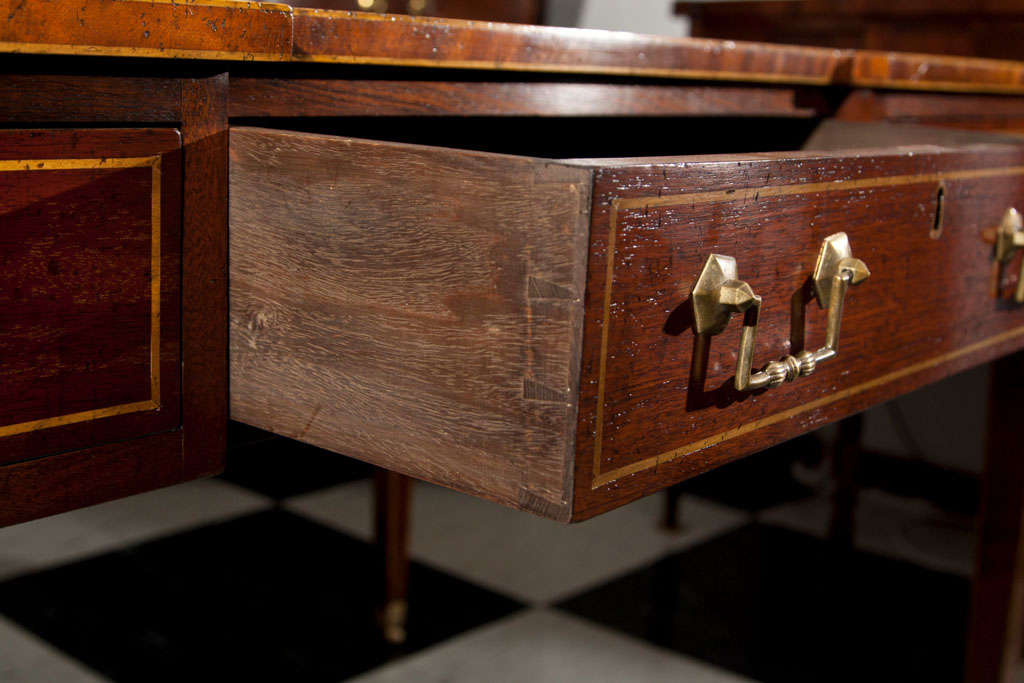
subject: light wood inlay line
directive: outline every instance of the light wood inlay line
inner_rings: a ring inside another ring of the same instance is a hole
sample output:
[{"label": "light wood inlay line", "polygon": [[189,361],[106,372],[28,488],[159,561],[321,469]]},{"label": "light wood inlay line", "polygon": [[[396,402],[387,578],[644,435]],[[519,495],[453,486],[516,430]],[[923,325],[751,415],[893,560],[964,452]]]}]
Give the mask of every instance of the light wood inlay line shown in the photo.
[{"label": "light wood inlay line", "polygon": [[161,180],[162,176],[161,157],[156,155],[152,164],[151,191],[151,290],[150,360],[151,400],[155,409],[159,409],[161,403],[160,378],[161,281]]},{"label": "light wood inlay line", "polygon": [[869,87],[894,90],[936,91],[949,92],[982,93],[1015,94],[1024,92],[1024,83],[992,83],[965,81],[961,82],[942,80],[933,80],[887,79],[864,77],[854,77],[851,84],[858,87]]},{"label": "light wood inlay line", "polygon": [[4,426],[0,427],[0,437],[61,426],[113,416],[158,409],[159,405],[152,400],[137,402],[58,416]]},{"label": "light wood inlay line", "polygon": [[292,13],[292,6],[282,3],[264,2],[244,0],[144,0],[150,3],[180,5],[189,5],[224,8],[241,9],[257,11],[274,11],[288,13]]},{"label": "light wood inlay line", "polygon": [[160,156],[143,157],[71,159],[0,160],[0,172],[7,171],[43,171],[97,169],[101,170],[152,166],[159,163]]},{"label": "light wood inlay line", "polygon": [[828,85],[834,82],[832,75],[816,76],[790,75],[765,72],[739,72],[678,68],[633,67],[627,66],[541,63],[505,61],[401,58],[371,56],[295,54],[292,61],[307,62],[462,69],[556,73],[601,74],[697,80],[716,80],[764,83],[786,83],[808,85]]},{"label": "light wood inlay line", "polygon": [[754,201],[770,197],[883,187],[1024,174],[1024,166],[1005,167],[869,178],[851,180],[745,188],[732,191],[715,191],[685,194],[615,199],[609,213],[608,260],[604,293],[594,446],[592,490],[607,485],[623,477],[649,469],[705,448],[794,417],[898,379],[919,372],[1024,334],[1024,326],[985,339],[949,353],[934,357],[818,399],[642,460],[602,473],[601,466],[607,357],[613,284],[618,213],[622,210],[721,202]]},{"label": "light wood inlay line", "polygon": [[150,356],[150,396],[148,400],[118,405],[0,426],[0,437],[137,412],[160,409],[160,342],[161,300],[161,157],[156,155],[147,157],[61,159],[0,160],[0,172],[52,171],[94,169],[105,170],[146,167],[152,169],[151,205]]},{"label": "light wood inlay line", "polygon": [[732,201],[751,201],[761,198],[802,194],[814,194],[832,191],[852,190],[935,182],[950,179],[964,180],[999,176],[1024,174],[1024,166],[998,168],[972,169],[954,172],[903,175],[847,180],[747,188],[733,190],[622,199],[614,201],[613,211],[627,209],[699,204]]},{"label": "light wood inlay line", "polygon": [[708,447],[794,417],[885,384],[1020,336],[1024,335],[1024,325],[939,356],[908,366],[852,387],[838,391],[810,402],[740,426],[673,450],[610,471],[594,478],[594,489],[623,477],[650,468]]},{"label": "light wood inlay line", "polygon": [[9,53],[102,56],[191,59],[237,61],[289,61],[290,55],[277,52],[210,50],[179,48],[151,48],[135,46],[119,46],[47,43],[23,43],[0,41],[0,53]]}]

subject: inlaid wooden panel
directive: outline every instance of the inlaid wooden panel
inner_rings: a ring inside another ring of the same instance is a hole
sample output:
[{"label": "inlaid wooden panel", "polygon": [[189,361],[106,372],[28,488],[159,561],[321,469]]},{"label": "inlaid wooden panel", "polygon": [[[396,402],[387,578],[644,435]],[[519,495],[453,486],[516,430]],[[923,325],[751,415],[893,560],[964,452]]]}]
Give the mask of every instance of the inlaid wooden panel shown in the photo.
[{"label": "inlaid wooden panel", "polygon": [[156,408],[159,404],[159,296],[160,278],[159,156],[108,161],[104,160],[28,160],[0,163],[0,209],[5,221],[0,245],[6,266],[0,273],[0,305],[11,324],[5,325],[0,340],[0,357],[4,358],[0,391],[0,436],[108,415]]},{"label": "inlaid wooden panel", "polygon": [[112,131],[11,131],[3,133],[0,157],[0,261],[0,438],[4,446],[0,463],[116,438],[123,439],[177,426],[180,414],[180,169],[178,132],[172,130]]},{"label": "inlaid wooden panel", "polygon": [[[1007,302],[1008,274],[997,299],[992,296],[991,246],[982,233],[998,224],[1005,210],[1024,201],[1024,151],[993,146],[958,152],[929,149],[891,153],[795,153],[788,158],[696,159],[600,168],[596,175],[589,269],[574,518],[585,517],[816,427],[979,362],[1024,346],[1024,308]],[[825,314],[813,299],[808,284],[823,238],[840,230],[849,234],[855,256],[866,262],[873,276],[848,294],[838,357],[820,365],[815,374],[771,390],[740,393],[733,386],[741,324],[739,316],[704,348],[692,330],[691,289],[709,253],[735,256],[741,277],[763,298],[754,367],[805,348],[813,350],[824,344]]]}]

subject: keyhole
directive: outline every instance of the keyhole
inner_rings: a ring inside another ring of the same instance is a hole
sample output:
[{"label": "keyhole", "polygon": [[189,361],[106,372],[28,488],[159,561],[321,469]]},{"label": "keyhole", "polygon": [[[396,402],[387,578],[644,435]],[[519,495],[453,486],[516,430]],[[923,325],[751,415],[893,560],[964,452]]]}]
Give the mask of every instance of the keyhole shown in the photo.
[{"label": "keyhole", "polygon": [[933,225],[928,235],[933,239],[938,239],[941,237],[943,228],[944,199],[945,190],[944,186],[940,184],[936,193],[936,204]]}]

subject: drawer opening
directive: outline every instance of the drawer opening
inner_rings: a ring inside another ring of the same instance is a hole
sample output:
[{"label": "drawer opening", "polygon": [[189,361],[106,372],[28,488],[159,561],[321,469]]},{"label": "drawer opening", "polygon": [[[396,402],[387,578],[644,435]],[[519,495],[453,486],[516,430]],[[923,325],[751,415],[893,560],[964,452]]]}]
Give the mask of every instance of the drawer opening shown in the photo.
[{"label": "drawer opening", "polygon": [[304,118],[234,118],[231,124],[352,138],[549,159],[597,159],[689,156],[719,154],[749,154],[796,151],[825,151],[923,145],[959,146],[989,143],[1020,143],[1020,138],[997,133],[905,123],[845,121],[812,117],[735,117],[731,116],[681,117],[386,117]]},{"label": "drawer opening", "polygon": [[814,118],[752,117],[543,117],[460,117],[348,117],[309,119],[234,119],[233,125],[262,127],[321,134],[551,159],[609,157],[657,157],[705,154],[785,151],[800,149],[813,134],[820,121]]}]

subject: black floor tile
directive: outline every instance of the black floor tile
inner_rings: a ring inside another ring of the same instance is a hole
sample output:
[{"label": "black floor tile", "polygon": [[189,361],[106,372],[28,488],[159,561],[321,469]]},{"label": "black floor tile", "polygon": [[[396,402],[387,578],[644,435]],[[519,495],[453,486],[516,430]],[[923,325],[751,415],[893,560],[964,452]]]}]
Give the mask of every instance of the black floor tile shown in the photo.
[{"label": "black floor tile", "polygon": [[233,420],[229,420],[227,432],[228,449],[237,448],[249,444],[274,438],[278,438],[276,434]]},{"label": "black floor tile", "polygon": [[353,480],[372,476],[374,469],[371,465],[306,444],[274,435],[239,423],[231,423],[226,470],[221,476],[225,480],[261,493],[277,500],[317,490]]},{"label": "black floor tile", "polygon": [[380,578],[373,549],[369,545],[286,512],[273,510],[207,527],[50,570],[0,583],[0,612],[96,670],[117,681],[325,681],[336,682],[518,610],[522,604],[416,563],[412,566],[408,642],[400,647],[386,644],[373,621]]},{"label": "black floor tile", "polygon": [[959,682],[961,677],[969,591],[968,580],[877,556],[841,550],[827,542],[771,526],[750,525],[566,601],[560,607],[584,617],[766,683],[896,681],[914,683]]},{"label": "black floor tile", "polygon": [[797,481],[792,475],[792,467],[795,462],[817,464],[823,460],[823,447],[817,435],[809,434],[789,441],[708,472],[678,485],[683,491],[733,507],[751,511],[756,511],[808,497],[815,493],[811,488]]},{"label": "black floor tile", "polygon": [[902,457],[874,451],[861,452],[857,479],[862,488],[877,488],[905,498],[921,498],[932,502],[944,510],[963,515],[976,515],[979,509],[981,488],[979,476],[974,473],[948,469],[927,460],[923,456],[913,457]]}]

